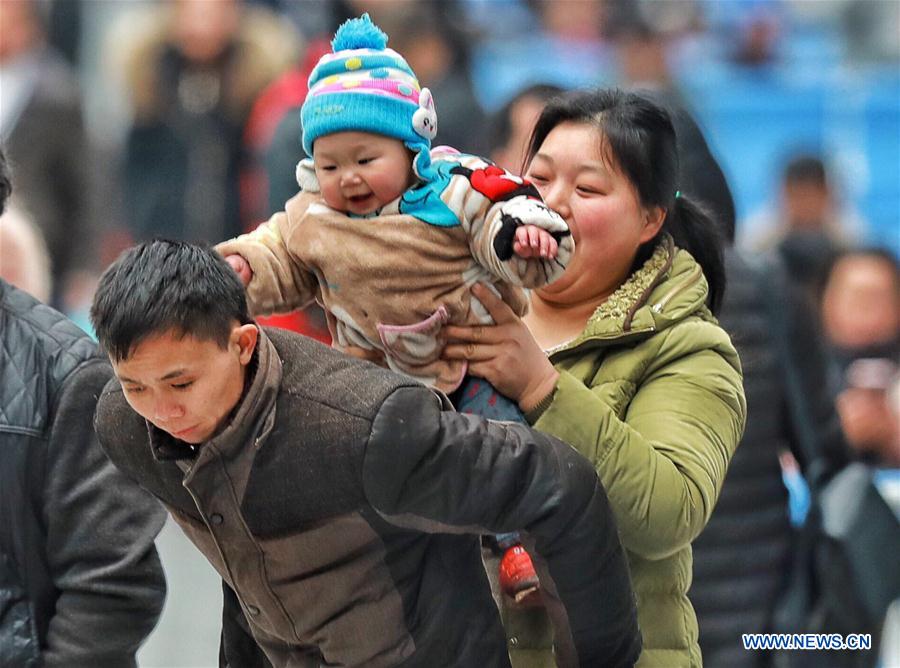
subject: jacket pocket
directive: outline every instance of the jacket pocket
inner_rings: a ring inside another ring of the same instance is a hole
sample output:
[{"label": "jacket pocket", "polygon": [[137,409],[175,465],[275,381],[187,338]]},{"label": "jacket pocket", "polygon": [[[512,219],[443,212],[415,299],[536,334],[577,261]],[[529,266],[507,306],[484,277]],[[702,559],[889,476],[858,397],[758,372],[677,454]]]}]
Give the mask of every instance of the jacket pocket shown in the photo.
[{"label": "jacket pocket", "polygon": [[445,306],[441,305],[433,314],[426,319],[412,325],[390,325],[378,323],[377,328],[382,344],[391,357],[404,364],[414,366],[421,366],[435,361],[440,358],[442,348],[438,341],[438,335],[443,326],[449,321],[449,314]]},{"label": "jacket pocket", "polygon": [[10,559],[4,554],[0,554],[0,666],[15,666],[23,668],[37,668],[40,664],[40,650],[33,605],[29,600]]}]

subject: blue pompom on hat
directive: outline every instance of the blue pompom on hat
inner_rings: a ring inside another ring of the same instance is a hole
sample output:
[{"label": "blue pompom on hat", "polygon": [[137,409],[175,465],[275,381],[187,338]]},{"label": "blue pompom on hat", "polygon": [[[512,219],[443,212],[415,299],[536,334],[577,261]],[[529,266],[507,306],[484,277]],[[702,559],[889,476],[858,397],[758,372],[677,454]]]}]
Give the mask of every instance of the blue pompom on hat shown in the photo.
[{"label": "blue pompom on hat", "polygon": [[437,119],[430,90],[420,87],[415,74],[401,55],[387,47],[388,36],[371,21],[368,14],[349,20],[339,27],[332,42],[333,53],[322,56],[308,80],[309,92],[301,110],[304,150],[312,157],[314,141],[321,136],[343,131],[368,132],[399,139],[415,154],[413,165],[418,177],[427,181],[433,177],[430,158],[431,141],[436,135]]}]

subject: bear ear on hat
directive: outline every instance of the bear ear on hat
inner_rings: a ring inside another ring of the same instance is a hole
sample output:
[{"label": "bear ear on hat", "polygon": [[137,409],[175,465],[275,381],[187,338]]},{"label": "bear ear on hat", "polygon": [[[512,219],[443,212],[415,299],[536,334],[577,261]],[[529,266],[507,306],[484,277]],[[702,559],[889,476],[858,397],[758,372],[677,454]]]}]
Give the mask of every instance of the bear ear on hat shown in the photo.
[{"label": "bear ear on hat", "polygon": [[432,95],[427,87],[421,90],[419,97],[419,108],[414,113],[412,119],[412,124],[416,133],[429,141],[434,139],[437,133],[437,118]]},{"label": "bear ear on hat", "polygon": [[320,192],[320,186],[316,174],[313,160],[309,158],[305,158],[297,164],[295,174],[297,182],[302,191],[311,192]]}]

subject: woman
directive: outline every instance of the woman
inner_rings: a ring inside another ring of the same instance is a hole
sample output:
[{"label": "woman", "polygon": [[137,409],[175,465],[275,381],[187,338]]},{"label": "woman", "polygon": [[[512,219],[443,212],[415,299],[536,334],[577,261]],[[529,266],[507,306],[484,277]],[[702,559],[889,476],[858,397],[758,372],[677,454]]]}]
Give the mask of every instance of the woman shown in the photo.
[{"label": "woman", "polygon": [[[530,423],[566,441],[593,461],[613,506],[630,565],[644,645],[639,666],[701,666],[696,619],[687,597],[691,570],[691,543],[708,520],[743,428],[745,409],[739,360],[727,335],[712,316],[722,298],[724,278],[720,244],[712,219],[678,192],[676,137],[667,112],[635,94],[604,90],[574,93],[550,102],[538,119],[528,151],[527,174],[549,204],[569,222],[577,247],[564,276],[532,294],[531,312],[521,321],[483,285],[472,289],[498,323],[492,327],[448,328],[447,357],[469,360],[469,370],[518,402]],[[553,666],[542,625],[535,623],[533,610],[504,610],[514,665]]]}]

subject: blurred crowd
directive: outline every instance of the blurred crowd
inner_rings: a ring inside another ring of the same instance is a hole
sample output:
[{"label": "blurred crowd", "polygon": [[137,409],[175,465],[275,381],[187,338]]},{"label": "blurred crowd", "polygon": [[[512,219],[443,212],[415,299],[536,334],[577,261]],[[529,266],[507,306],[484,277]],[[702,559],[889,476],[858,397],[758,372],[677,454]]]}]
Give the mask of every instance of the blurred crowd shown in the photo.
[{"label": "blurred crowd", "polygon": [[[340,22],[368,10],[434,96],[440,120],[436,143],[484,155],[510,170],[520,172],[530,127],[546,99],[569,88],[592,85],[646,88],[673,107],[693,112],[736,197],[709,205],[735,220],[736,246],[750,263],[778,263],[791,290],[795,289],[824,347],[824,380],[848,450],[842,456],[884,467],[900,467],[900,8],[897,0],[729,0],[368,0],[153,0],[105,2],[82,0],[1,0],[0,5],[0,135],[13,172],[15,196],[0,224],[0,274],[87,326],[86,312],[98,275],[128,244],[158,236],[214,243],[255,228],[297,192],[295,165],[302,157],[299,108],[306,95],[306,78]],[[796,102],[797,85],[819,93],[813,102],[825,130],[815,141],[791,142],[765,129],[783,122],[796,108],[779,106],[778,91]],[[294,315],[289,325],[327,340],[321,315],[313,311]],[[714,83],[728,80],[735,84],[718,100]],[[836,89],[854,92],[841,102],[829,98]],[[786,297],[778,307],[793,308]]]},{"label": "blurred crowd", "polygon": [[[531,122],[544,100],[568,88],[589,85],[617,85],[648,89],[703,119],[706,101],[690,97],[690,71],[729,66],[736,76],[769,77],[779,67],[803,77],[804,48],[839,54],[833,66],[858,73],[894,70],[900,83],[900,36],[884,27],[900,23],[900,6],[895,2],[792,2],[788,0],[737,0],[733,2],[590,0],[457,0],[451,3],[422,0],[187,0],[95,3],[77,0],[5,0],[0,7],[0,132],[16,178],[16,195],[5,225],[4,272],[26,277],[34,291],[81,323],[97,275],[125,245],[157,236],[215,242],[251,229],[281,207],[297,190],[293,167],[301,157],[299,113],[310,69],[327,49],[327,38],[343,20],[369,10],[434,94],[441,119],[437,141],[468,152],[488,154],[503,167],[519,171]],[[900,185],[896,185],[886,221],[868,221],[846,190],[847,177],[829,152],[784,154],[764,200],[749,208],[741,200],[741,172],[729,168],[729,155],[717,154],[737,197],[737,245],[756,251],[777,251],[816,308],[827,295],[825,329],[847,370],[849,340],[862,351],[881,346],[877,359],[892,359],[897,343],[896,259],[900,246]],[[884,322],[878,328],[844,309],[861,309],[861,277],[870,263],[880,269]],[[895,99],[893,134],[876,139],[899,150],[900,101]],[[323,338],[322,324],[313,316],[301,325]],[[883,246],[840,259],[835,258],[874,241]],[[897,176],[899,153],[885,168]],[[716,132],[706,133],[713,152],[717,152]],[[846,328],[866,329],[867,334],[847,335]]]}]

